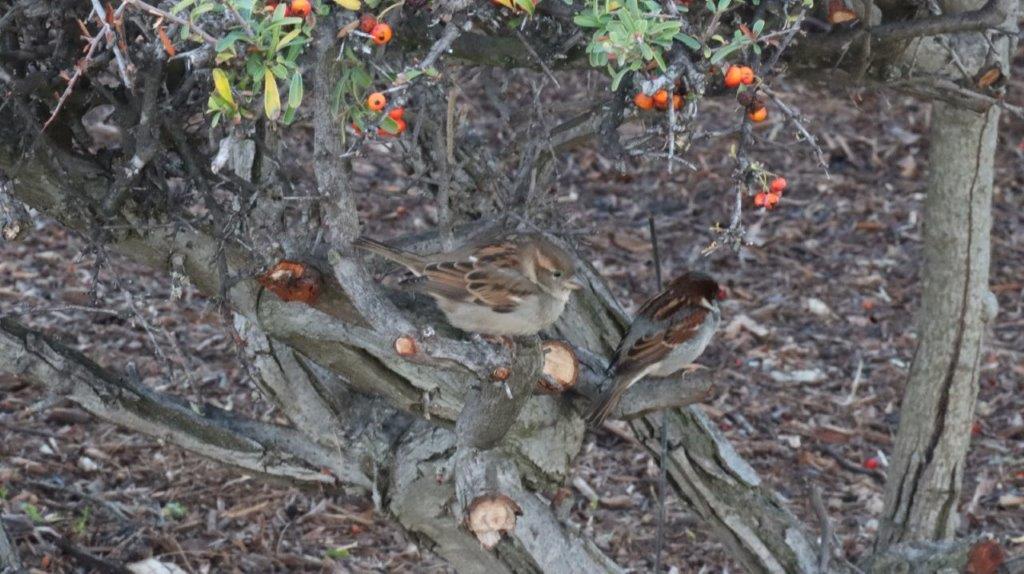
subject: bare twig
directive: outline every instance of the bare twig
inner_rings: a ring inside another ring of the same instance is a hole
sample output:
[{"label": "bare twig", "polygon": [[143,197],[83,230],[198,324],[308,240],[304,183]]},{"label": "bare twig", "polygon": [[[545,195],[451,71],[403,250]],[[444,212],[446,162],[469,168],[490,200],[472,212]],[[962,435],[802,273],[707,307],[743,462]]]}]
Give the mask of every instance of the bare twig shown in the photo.
[{"label": "bare twig", "polygon": [[833,539],[833,527],[821,494],[820,488],[815,483],[808,483],[811,499],[821,530],[818,568],[820,572],[829,572],[828,568],[831,557],[831,547]]},{"label": "bare twig", "polygon": [[201,27],[185,19],[158,8],[147,3],[142,0],[125,0],[126,4],[132,5],[152,15],[158,16],[170,21],[187,27],[192,31],[199,35],[205,42],[211,46],[216,46],[217,42],[217,38],[204,31]]},{"label": "bare twig", "polygon": [[557,79],[551,70],[547,65],[545,61],[530,44],[520,31],[516,30],[516,35],[527,51],[538,63],[543,71],[554,84],[557,87],[561,87]]}]

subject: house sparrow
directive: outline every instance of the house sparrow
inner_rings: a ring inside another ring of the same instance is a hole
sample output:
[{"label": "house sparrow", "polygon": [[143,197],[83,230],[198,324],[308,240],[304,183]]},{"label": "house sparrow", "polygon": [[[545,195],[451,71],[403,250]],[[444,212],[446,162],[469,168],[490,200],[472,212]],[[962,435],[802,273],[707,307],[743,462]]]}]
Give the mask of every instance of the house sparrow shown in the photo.
[{"label": "house sparrow", "polygon": [[726,292],[708,275],[690,271],[671,281],[663,291],[643,304],[613,355],[607,374],[612,383],[599,399],[589,419],[590,425],[597,426],[611,414],[628,388],[647,375],[665,377],[693,366],[693,361],[700,356],[708,344],[721,319],[718,301],[725,298]]},{"label": "house sparrow", "polygon": [[427,255],[420,255],[394,248],[365,237],[360,237],[354,242],[355,246],[401,264],[408,270],[397,283],[400,287],[432,296],[453,326],[468,332],[494,336],[533,335],[553,324],[561,314],[572,292],[583,286],[573,279],[575,272],[572,258],[564,250],[537,234],[516,234],[479,245],[472,245],[450,252]]}]

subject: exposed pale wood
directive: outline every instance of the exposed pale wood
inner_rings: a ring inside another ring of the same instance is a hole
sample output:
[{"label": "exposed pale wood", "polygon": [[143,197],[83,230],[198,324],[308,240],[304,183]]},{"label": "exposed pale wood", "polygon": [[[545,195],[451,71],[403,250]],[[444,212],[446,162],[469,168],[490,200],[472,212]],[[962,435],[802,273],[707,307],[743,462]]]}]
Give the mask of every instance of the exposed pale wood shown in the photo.
[{"label": "exposed pale wood", "polygon": [[542,348],[544,357],[543,370],[543,376],[537,382],[537,391],[545,393],[560,394],[575,387],[579,377],[579,362],[572,348],[564,342],[555,340],[548,340],[543,343]]}]

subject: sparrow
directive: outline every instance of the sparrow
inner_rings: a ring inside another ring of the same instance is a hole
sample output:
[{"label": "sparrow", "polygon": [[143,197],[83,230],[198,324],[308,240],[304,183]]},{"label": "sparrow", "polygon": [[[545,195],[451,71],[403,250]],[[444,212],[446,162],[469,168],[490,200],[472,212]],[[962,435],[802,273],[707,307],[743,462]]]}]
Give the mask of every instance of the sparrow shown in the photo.
[{"label": "sparrow", "polygon": [[614,353],[606,374],[611,384],[598,400],[589,418],[591,426],[598,426],[613,412],[624,394],[631,386],[648,375],[666,377],[694,366],[693,362],[703,353],[719,323],[721,315],[718,302],[726,297],[726,292],[707,274],[690,271],[672,280],[665,289],[643,304]]},{"label": "sparrow", "polygon": [[357,238],[352,245],[400,264],[407,270],[397,282],[400,288],[427,294],[433,297],[451,325],[467,332],[490,336],[534,335],[553,324],[561,315],[572,292],[581,288],[582,284],[576,281],[573,260],[567,252],[538,234],[525,233],[510,235],[478,245],[471,245],[449,252],[421,255],[395,248],[366,237]]}]

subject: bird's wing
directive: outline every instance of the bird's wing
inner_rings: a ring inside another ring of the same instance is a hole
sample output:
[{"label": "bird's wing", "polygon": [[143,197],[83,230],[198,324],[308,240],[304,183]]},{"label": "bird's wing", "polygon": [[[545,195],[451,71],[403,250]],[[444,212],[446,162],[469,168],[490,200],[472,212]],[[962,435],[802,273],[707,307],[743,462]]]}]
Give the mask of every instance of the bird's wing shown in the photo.
[{"label": "bird's wing", "polygon": [[539,293],[537,286],[519,273],[508,268],[485,265],[480,265],[479,261],[446,261],[426,265],[421,276],[410,276],[401,282],[403,286],[447,299],[486,306],[499,313],[508,313],[514,311],[525,297]]},{"label": "bird's wing", "polygon": [[[641,371],[649,366],[660,362],[676,347],[694,339],[709,314],[709,310],[703,306],[686,304],[676,304],[671,300],[671,313],[660,313],[661,308],[652,315],[643,313],[643,308],[616,350],[609,368],[610,373],[623,374]],[[649,317],[658,317],[654,321]]]}]

